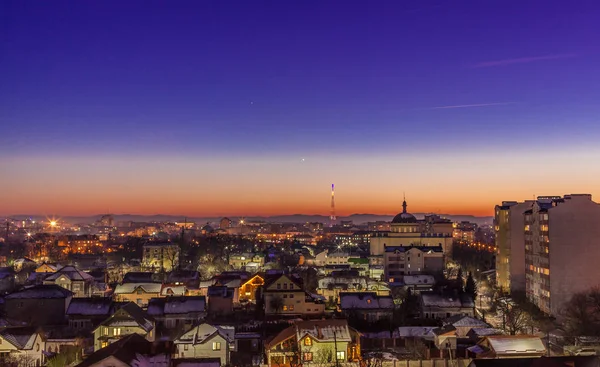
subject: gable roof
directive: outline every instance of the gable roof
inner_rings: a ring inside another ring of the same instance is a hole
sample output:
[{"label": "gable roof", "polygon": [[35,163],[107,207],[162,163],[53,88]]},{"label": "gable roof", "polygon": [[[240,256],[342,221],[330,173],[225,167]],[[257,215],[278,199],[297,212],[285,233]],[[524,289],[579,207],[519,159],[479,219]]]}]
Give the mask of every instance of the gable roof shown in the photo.
[{"label": "gable roof", "polygon": [[112,315],[101,323],[98,327],[113,325],[121,325],[125,326],[130,324],[132,321],[147,332],[151,331],[154,327],[154,319],[132,301],[123,306]]},{"label": "gable roof", "polygon": [[[279,274],[272,276],[268,276],[265,280],[264,289],[269,291],[273,291],[276,289],[269,289],[269,288],[282,278],[284,277],[291,282],[299,289],[296,290],[300,290],[304,289],[302,287],[301,280],[297,278],[287,274]],[[289,288],[288,290],[285,291],[289,291]]]},{"label": "gable roof", "polygon": [[235,330],[233,326],[212,325],[208,323],[202,323],[181,335],[174,341],[177,344],[203,344],[216,335],[219,335],[230,343],[234,342],[235,336]]},{"label": "gable roof", "polygon": [[151,343],[139,334],[134,333],[126,336],[91,354],[81,363],[76,366],[79,367],[89,367],[112,356],[125,364],[130,365],[130,362],[134,360],[137,354],[149,354],[152,349]]},{"label": "gable roof", "polygon": [[43,280],[48,281],[56,281],[59,277],[63,275],[73,281],[91,281],[95,279],[90,275],[74,267],[69,265],[70,266],[65,266]]},{"label": "gable roof", "polygon": [[111,298],[101,297],[96,297],[92,298],[74,298],[72,299],[66,312],[66,315],[71,316],[77,315],[94,316],[104,315],[109,316],[114,308],[113,309],[114,303]]},{"label": "gable roof", "polygon": [[384,309],[391,310],[394,306],[393,298],[390,296],[379,296],[374,292],[340,292],[340,306],[342,310],[350,310],[354,309],[361,310],[372,309],[370,310]]},{"label": "gable roof", "polygon": [[480,320],[473,317],[460,315],[456,315],[443,320],[443,324],[449,324],[455,327],[461,327],[482,328],[488,328],[490,325],[485,322]]},{"label": "gable roof", "polygon": [[295,336],[299,342],[300,341],[307,336],[321,342],[333,341],[334,339],[340,342],[347,342],[351,341],[350,329],[348,326],[347,320],[337,319],[331,319],[327,320],[321,320],[301,321],[295,322],[295,324],[285,329],[278,334],[270,341],[266,343],[268,348],[275,346],[290,338]]},{"label": "gable roof", "polygon": [[493,336],[488,336],[484,338],[496,354],[534,354],[545,353],[546,349],[540,337],[528,335],[497,335]]},{"label": "gable roof", "polygon": [[160,293],[163,296],[184,296],[186,293],[187,289],[185,285],[163,284]]},{"label": "gable roof", "polygon": [[135,291],[140,287],[144,292],[149,293],[160,293],[162,287],[162,283],[123,283],[125,284],[120,284],[115,287],[114,294],[129,294]]},{"label": "gable roof", "polygon": [[0,331],[0,336],[20,350],[25,350],[32,349],[36,338],[39,334],[36,328],[28,327],[8,327]]},{"label": "gable roof", "polygon": [[204,296],[173,296],[165,298],[151,298],[148,305],[147,313],[152,316],[159,316],[173,314],[177,314],[198,313],[205,312],[206,306],[206,300]]},{"label": "gable roof", "polygon": [[53,284],[47,285],[36,285],[10,294],[4,297],[7,299],[63,299],[71,296],[74,294],[72,292],[57,285]]}]

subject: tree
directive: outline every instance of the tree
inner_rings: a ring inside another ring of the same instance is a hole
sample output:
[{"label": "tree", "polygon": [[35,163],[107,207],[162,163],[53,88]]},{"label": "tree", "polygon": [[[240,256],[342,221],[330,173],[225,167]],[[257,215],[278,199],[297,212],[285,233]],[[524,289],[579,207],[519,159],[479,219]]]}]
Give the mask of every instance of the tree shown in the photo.
[{"label": "tree", "polygon": [[462,268],[459,268],[458,271],[456,279],[457,285],[459,288],[459,292],[463,292],[463,287],[464,283],[463,274]]},{"label": "tree", "polygon": [[570,300],[565,305],[561,313],[564,319],[563,326],[564,330],[568,336],[576,338],[583,336],[600,336],[600,288],[594,288],[587,292],[582,292],[574,294]]},{"label": "tree", "polygon": [[512,302],[504,300],[499,300],[496,305],[497,308],[503,319],[503,329],[511,335],[515,335],[525,329],[529,325],[531,324],[531,318],[528,312],[521,306]]},{"label": "tree", "polygon": [[269,304],[270,308],[276,312],[274,313],[280,313],[283,308],[283,299],[279,296],[275,296],[270,299]]},{"label": "tree", "polygon": [[472,297],[472,298],[474,302],[477,296],[477,287],[471,272],[469,272],[464,291],[466,294]]}]

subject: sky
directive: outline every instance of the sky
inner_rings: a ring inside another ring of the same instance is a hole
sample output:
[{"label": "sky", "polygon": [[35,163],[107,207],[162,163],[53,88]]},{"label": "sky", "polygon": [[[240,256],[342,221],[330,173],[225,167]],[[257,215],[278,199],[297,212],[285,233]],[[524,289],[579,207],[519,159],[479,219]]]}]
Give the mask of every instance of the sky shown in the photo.
[{"label": "sky", "polygon": [[336,184],[336,210],[338,215],[357,213],[393,214],[399,212],[404,194],[411,212],[489,215],[501,200],[525,200],[537,195],[589,193],[600,197],[600,71],[600,4],[596,1],[266,1],[68,1],[28,2],[7,0],[0,2],[0,214],[88,215],[103,213],[219,215],[329,214],[331,182]]}]

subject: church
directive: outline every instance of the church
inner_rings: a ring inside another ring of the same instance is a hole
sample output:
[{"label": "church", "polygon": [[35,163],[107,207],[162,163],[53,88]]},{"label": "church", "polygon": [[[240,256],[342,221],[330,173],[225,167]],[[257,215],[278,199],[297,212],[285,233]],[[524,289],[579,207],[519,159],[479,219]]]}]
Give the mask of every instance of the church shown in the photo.
[{"label": "church", "polygon": [[384,256],[386,247],[409,246],[421,246],[442,247],[445,256],[449,256],[451,252],[453,239],[453,227],[451,221],[440,217],[436,215],[426,215],[423,220],[419,220],[412,214],[407,212],[407,204],[405,199],[402,205],[403,209],[401,213],[397,214],[393,219],[390,226],[390,231],[374,232],[370,239],[370,255],[374,257]]}]

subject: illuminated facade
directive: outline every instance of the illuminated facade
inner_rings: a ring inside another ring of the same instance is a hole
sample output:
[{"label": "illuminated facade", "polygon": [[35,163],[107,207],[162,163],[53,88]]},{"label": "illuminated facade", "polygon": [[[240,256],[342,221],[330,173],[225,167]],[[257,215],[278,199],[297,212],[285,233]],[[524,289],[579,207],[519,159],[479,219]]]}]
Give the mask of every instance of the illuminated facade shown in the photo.
[{"label": "illuminated facade", "polygon": [[390,231],[373,233],[370,238],[370,252],[371,256],[383,256],[386,247],[393,246],[441,246],[445,255],[450,255],[453,241],[452,235],[453,230],[451,221],[435,216],[429,216],[421,221],[417,220],[415,216],[407,212],[407,204],[405,200],[403,203],[403,211],[394,217],[390,226]]},{"label": "illuminated facade", "polygon": [[497,251],[496,258],[496,281],[499,288],[506,292],[525,291],[525,250],[524,217],[523,213],[532,208],[534,200],[519,203],[514,201],[506,201],[495,207],[495,216],[494,220],[496,244]]},{"label": "illuminated facade", "polygon": [[143,246],[143,252],[142,267],[144,270],[155,271],[161,271],[170,272],[179,265],[179,254],[180,250],[178,245],[171,243],[148,243]]},{"label": "illuminated facade", "polygon": [[600,237],[600,204],[594,202],[588,193],[561,197],[539,197],[531,209],[524,214],[526,291],[527,297],[543,311],[554,316],[558,316],[564,305],[576,293],[586,291],[600,284],[600,268],[596,262],[600,257],[600,247],[597,242]]}]

